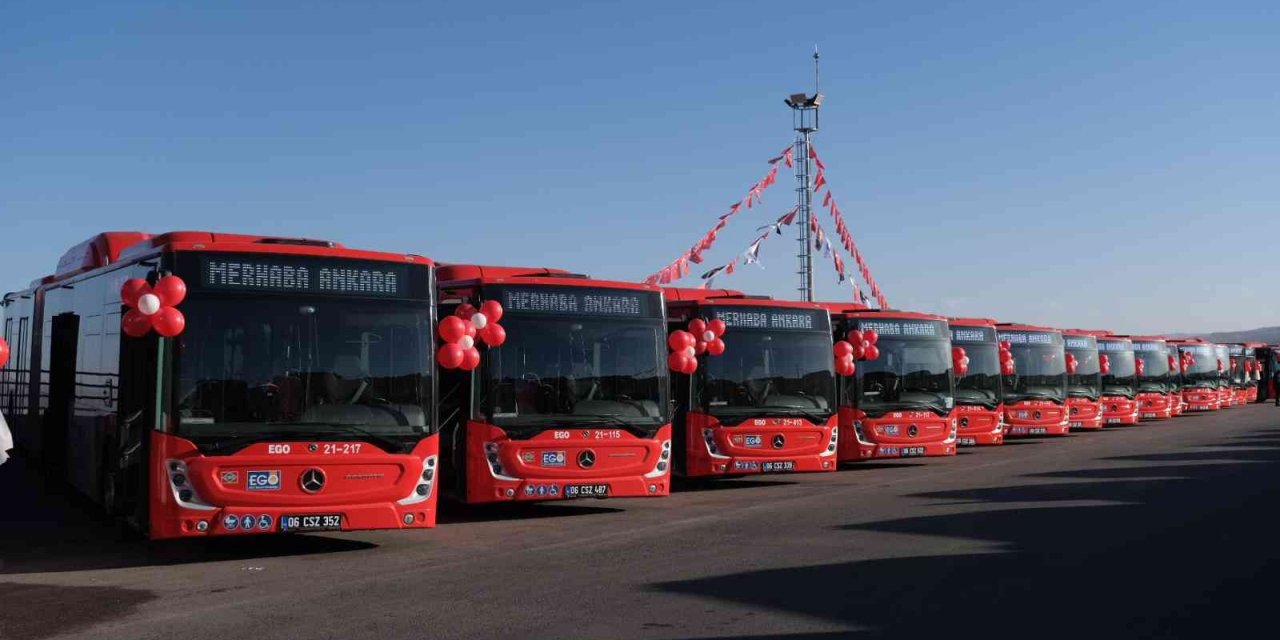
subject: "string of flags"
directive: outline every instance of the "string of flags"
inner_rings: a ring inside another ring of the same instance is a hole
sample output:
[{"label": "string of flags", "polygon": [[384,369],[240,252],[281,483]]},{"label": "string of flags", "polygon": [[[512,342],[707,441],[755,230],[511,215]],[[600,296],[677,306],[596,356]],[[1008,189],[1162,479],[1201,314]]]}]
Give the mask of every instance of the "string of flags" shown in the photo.
[{"label": "string of flags", "polygon": [[788,147],[778,156],[769,160],[771,167],[766,176],[750,187],[745,197],[730,206],[728,211],[720,216],[716,224],[696,243],[665,267],[651,274],[642,281],[647,284],[669,284],[691,274],[692,264],[701,264],[703,260],[702,254],[713,246],[719,233],[735,215],[744,209],[750,209],[762,201],[762,193],[770,186],[776,183],[779,162],[783,163],[788,167],[794,166],[794,152],[792,147]]},{"label": "string of flags", "polygon": [[[888,308],[887,300],[880,289],[856,244],[832,192],[828,186],[822,201],[822,207],[826,208],[834,222],[836,231],[843,246],[853,258],[858,269],[871,294],[876,300],[879,308]],[[815,194],[826,185],[825,166],[818,154],[814,145],[810,144],[808,155],[815,163],[817,170],[813,188]],[[858,291],[855,284],[855,299],[865,300]]]}]

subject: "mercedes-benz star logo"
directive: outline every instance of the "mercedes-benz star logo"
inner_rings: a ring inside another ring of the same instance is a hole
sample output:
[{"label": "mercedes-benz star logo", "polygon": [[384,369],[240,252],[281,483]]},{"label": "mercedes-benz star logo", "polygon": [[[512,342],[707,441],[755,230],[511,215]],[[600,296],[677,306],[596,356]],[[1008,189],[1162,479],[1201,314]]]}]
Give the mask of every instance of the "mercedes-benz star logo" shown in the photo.
[{"label": "mercedes-benz star logo", "polygon": [[326,479],[324,472],[320,469],[316,468],[310,468],[300,476],[299,483],[303,491],[314,494],[323,489]]},{"label": "mercedes-benz star logo", "polygon": [[596,462],[596,454],[591,450],[582,450],[577,457],[577,462],[580,467],[585,468],[592,468]]},{"label": "mercedes-benz star logo", "polygon": [[777,449],[781,449],[785,444],[785,437],[781,434],[776,434],[772,439],[772,444],[773,448]]}]

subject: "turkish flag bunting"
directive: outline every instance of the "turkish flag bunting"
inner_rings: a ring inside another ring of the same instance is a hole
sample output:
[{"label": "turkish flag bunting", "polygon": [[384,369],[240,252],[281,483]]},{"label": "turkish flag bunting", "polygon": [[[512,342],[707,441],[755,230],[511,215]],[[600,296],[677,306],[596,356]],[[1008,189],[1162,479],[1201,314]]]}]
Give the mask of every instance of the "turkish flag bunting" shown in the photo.
[{"label": "turkish flag bunting", "polygon": [[819,190],[826,184],[826,180],[824,172],[823,173],[820,169],[815,180],[813,190],[815,192]]}]

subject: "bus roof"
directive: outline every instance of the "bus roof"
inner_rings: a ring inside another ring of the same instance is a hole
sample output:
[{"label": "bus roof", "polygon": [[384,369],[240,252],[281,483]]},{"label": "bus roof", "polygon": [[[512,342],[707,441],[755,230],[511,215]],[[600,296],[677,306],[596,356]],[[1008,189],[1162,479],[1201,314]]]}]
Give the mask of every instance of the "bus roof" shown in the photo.
[{"label": "bus roof", "polygon": [[522,284],[560,286],[597,287],[651,291],[660,291],[659,287],[642,283],[604,280],[595,280],[586,275],[555,268],[483,265],[467,264],[439,264],[436,271],[437,283],[441,286],[458,286],[468,284]]},{"label": "bus roof", "polygon": [[1168,340],[1165,336],[1155,335],[1117,335],[1120,337],[1128,338],[1135,342],[1168,342]]},{"label": "bus roof", "polygon": [[119,262],[165,251],[188,251],[192,250],[303,255],[310,255],[431,264],[430,260],[422,256],[350,249],[336,242],[303,238],[235,234],[207,231],[172,231],[158,234],[136,231],[115,231],[100,233],[68,249],[60,259],[53,274],[32,281],[31,288],[62,281],[80,274],[108,267]]},{"label": "bus roof", "polygon": [[1056,328],[1028,324],[1005,322],[997,323],[997,328],[1000,329],[1015,331],[1033,331],[1052,332],[1062,334],[1065,332]]},{"label": "bus roof", "polygon": [[996,320],[988,318],[956,317],[948,317],[949,324],[963,326],[976,326],[991,327],[993,328],[997,325]]},{"label": "bus roof", "polygon": [[790,308],[819,309],[824,308],[817,303],[788,300],[777,300],[769,296],[745,294],[737,290],[717,289],[710,290],[695,288],[666,287],[661,290],[669,304],[685,302],[692,303],[699,305],[718,304],[734,306],[748,306]]},{"label": "bus roof", "polygon": [[872,318],[876,317],[896,319],[912,319],[935,320],[947,321],[946,317],[941,315],[892,309],[855,309],[840,312],[847,317],[854,318]]}]

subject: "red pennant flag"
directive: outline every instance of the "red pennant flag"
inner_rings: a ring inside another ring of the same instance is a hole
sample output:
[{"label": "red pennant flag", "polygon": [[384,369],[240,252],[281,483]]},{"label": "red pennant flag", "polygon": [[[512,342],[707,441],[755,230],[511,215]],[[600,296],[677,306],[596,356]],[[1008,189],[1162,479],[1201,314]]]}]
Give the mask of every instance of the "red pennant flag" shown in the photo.
[{"label": "red pennant flag", "polygon": [[825,174],[820,170],[817,175],[814,185],[814,192],[816,192],[822,188],[826,183]]},{"label": "red pennant flag", "polygon": [[785,225],[792,225],[795,219],[798,214],[798,208],[793,208],[791,211],[779,218],[778,222]]},{"label": "red pennant flag", "polygon": [[832,196],[830,191],[828,190],[823,199],[822,204],[823,207],[829,207],[832,200]]},{"label": "red pennant flag", "polygon": [[689,259],[692,263],[696,264],[700,264],[704,261],[699,251],[693,251],[689,253]]},{"label": "red pennant flag", "polygon": [[810,145],[809,150],[809,155],[815,162],[820,171],[825,169],[825,165],[818,156],[816,150],[814,146]]},{"label": "red pennant flag", "polygon": [[734,257],[727,265],[725,271],[726,274],[731,274],[735,271],[738,258]]},{"label": "red pennant flag", "polygon": [[794,166],[793,159],[793,148],[789,147],[784,153],[785,165],[790,168]]}]

